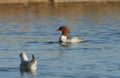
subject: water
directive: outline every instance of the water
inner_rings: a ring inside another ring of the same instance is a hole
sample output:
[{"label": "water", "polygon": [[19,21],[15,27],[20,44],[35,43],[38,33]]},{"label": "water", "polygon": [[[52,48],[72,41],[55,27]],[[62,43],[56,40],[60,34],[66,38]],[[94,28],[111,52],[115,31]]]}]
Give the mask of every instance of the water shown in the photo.
[{"label": "water", "polygon": [[[44,4],[26,5],[1,5],[0,8],[0,78],[120,78],[120,52],[119,48],[120,44],[120,10],[119,6],[120,7],[119,3],[87,3],[83,4],[62,4],[48,5]],[[53,32],[61,25],[68,25],[71,29],[71,34],[69,35],[76,35],[86,40],[84,41],[86,42],[75,44],[68,44],[68,46],[62,46],[57,43],[60,33]],[[27,53],[29,58],[31,59],[31,55],[34,54],[38,61],[38,68],[37,73],[31,73],[27,72],[25,73],[21,73],[19,72],[19,68],[20,60],[19,55],[22,51]]]}]

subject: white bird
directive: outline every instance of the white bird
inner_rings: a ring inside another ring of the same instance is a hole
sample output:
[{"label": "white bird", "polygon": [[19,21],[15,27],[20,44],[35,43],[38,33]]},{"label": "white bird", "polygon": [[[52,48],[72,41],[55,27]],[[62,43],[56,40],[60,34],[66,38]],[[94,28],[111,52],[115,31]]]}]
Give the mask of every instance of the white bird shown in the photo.
[{"label": "white bird", "polygon": [[34,56],[35,55],[32,55],[32,59],[30,60],[28,60],[28,58],[26,54],[26,52],[25,54],[24,52],[20,54],[21,61],[20,68],[21,71],[33,71],[37,70],[37,61]]}]

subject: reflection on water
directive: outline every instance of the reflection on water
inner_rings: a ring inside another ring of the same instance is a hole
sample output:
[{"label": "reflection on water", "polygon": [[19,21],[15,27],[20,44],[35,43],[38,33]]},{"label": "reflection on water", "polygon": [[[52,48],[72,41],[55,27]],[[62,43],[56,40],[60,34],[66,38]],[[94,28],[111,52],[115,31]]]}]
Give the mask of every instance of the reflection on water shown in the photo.
[{"label": "reflection on water", "polygon": [[34,76],[38,75],[37,74],[37,70],[27,70],[29,71],[20,70],[21,75],[24,76],[26,74],[32,74]]},{"label": "reflection on water", "polygon": [[[38,69],[37,73],[33,72],[29,73],[35,75],[36,78],[42,77],[43,78],[55,78],[53,77],[60,78],[115,78],[119,78],[120,76],[120,59],[120,52],[119,48],[120,44],[119,45],[120,39],[120,14],[120,3],[83,3],[85,4],[79,3],[72,3],[70,4],[53,4],[55,5],[47,4],[37,4],[31,5],[33,4],[25,5],[0,5],[0,77],[5,78],[12,78],[21,77],[21,73],[22,74],[27,78],[32,78],[32,76],[27,73],[28,74],[19,72],[19,66],[20,62],[19,55],[21,52],[25,52],[30,54],[30,55],[34,53],[36,56],[38,60]],[[68,25],[71,29],[71,36],[74,35],[80,36],[81,38],[85,39],[85,42],[76,44],[69,44],[61,46],[58,42],[57,43],[59,37],[59,33],[55,33],[54,30],[60,26],[62,25]]]}]

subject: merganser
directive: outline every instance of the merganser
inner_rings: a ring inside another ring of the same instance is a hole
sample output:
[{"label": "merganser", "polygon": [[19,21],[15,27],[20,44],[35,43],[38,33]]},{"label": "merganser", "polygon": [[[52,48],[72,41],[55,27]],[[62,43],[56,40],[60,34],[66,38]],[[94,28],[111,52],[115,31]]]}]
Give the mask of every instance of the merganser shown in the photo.
[{"label": "merganser", "polygon": [[56,31],[56,32],[61,31],[62,33],[62,34],[59,38],[59,42],[68,43],[76,43],[84,41],[84,40],[80,38],[75,36],[71,37],[68,37],[69,32],[70,34],[70,29],[66,26],[63,26],[59,27]]},{"label": "merganser", "polygon": [[34,71],[37,69],[37,59],[36,61],[34,55],[32,55],[32,60],[28,60],[28,58],[26,54],[27,53],[21,53],[20,56],[21,60],[20,69],[22,71],[31,71],[29,72]]}]

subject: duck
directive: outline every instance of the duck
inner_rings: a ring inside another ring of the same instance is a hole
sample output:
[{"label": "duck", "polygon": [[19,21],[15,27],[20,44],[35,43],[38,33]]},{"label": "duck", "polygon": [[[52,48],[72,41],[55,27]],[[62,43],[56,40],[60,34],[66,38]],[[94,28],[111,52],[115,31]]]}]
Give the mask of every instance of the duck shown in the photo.
[{"label": "duck", "polygon": [[70,37],[69,36],[70,32],[70,28],[68,26],[62,25],[64,26],[60,26],[57,30],[54,31],[59,32],[59,31],[62,32],[61,36],[59,38],[59,42],[66,43],[76,43],[85,41],[81,38],[76,36]]},{"label": "duck", "polygon": [[37,60],[36,60],[34,55],[32,53],[32,59],[30,60],[28,60],[27,54],[25,52],[21,52],[23,53],[20,53],[20,60],[21,58],[20,69],[22,71],[27,71],[25,72],[29,71],[27,72],[31,71],[30,72],[32,71],[36,71],[37,69]]}]

